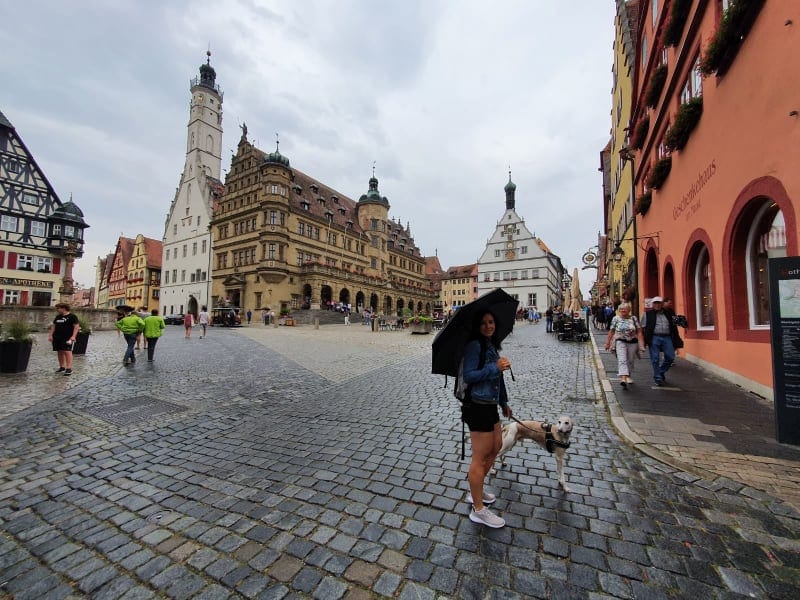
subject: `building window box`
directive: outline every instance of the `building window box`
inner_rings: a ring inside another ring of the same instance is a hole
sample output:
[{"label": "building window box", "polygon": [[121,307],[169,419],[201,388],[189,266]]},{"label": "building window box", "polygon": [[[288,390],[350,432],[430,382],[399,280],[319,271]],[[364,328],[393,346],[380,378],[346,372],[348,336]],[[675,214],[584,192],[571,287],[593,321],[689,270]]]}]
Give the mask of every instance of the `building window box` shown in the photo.
[{"label": "building window box", "polygon": [[648,188],[653,189],[660,189],[671,171],[671,157],[668,156],[657,161],[654,166],[647,183]]},{"label": "building window box", "polygon": [[632,148],[638,150],[642,148],[649,130],[649,117],[644,117],[636,125],[631,143]]},{"label": "building window box", "polygon": [[655,69],[650,80],[646,95],[646,102],[648,107],[655,108],[661,96],[668,72],[668,67],[664,63]]},{"label": "building window box", "polygon": [[665,138],[666,147],[671,151],[680,150],[684,148],[692,132],[699,121],[703,111],[703,103],[702,96],[698,96],[681,105],[675,119],[674,123],[667,132]]},{"label": "building window box", "polygon": [[634,204],[634,212],[645,216],[649,209],[651,205],[652,201],[652,192],[648,191],[641,196],[637,198]]},{"label": "building window box", "polygon": [[664,42],[666,46],[675,47],[680,42],[684,28],[690,12],[692,0],[674,0],[672,6],[670,16],[670,20],[666,28],[664,38]]},{"label": "building window box", "polygon": [[715,74],[721,78],[731,65],[737,53],[763,6],[765,0],[737,0],[729,4],[724,13],[718,29],[708,46],[700,62],[700,70],[704,75],[709,76]]}]

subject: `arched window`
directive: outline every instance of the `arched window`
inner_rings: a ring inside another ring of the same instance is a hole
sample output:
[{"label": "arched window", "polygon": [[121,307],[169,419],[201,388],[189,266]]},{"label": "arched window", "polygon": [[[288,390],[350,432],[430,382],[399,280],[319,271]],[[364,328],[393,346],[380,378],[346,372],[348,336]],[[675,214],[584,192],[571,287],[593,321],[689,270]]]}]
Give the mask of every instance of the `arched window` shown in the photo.
[{"label": "arched window", "polygon": [[707,247],[703,245],[698,252],[693,275],[694,281],[695,298],[694,298],[698,329],[713,329],[715,324],[714,318],[713,301],[713,285],[710,266],[710,259]]},{"label": "arched window", "polygon": [[206,145],[206,149],[208,152],[213,154],[214,150],[214,144],[213,137],[210,135],[207,136]]},{"label": "arched window", "polygon": [[768,328],[770,323],[769,306],[769,292],[767,276],[767,258],[786,257],[786,239],[785,224],[783,214],[774,202],[765,201],[752,220],[746,243],[746,275],[747,283],[749,324],[750,328]]}]

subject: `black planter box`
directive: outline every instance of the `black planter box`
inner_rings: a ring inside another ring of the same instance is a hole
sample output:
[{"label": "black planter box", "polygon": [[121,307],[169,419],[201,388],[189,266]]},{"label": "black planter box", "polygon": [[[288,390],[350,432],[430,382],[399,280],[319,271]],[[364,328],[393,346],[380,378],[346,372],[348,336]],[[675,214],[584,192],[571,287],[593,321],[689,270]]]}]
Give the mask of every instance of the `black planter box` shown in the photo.
[{"label": "black planter box", "polygon": [[72,350],[74,356],[76,354],[81,355],[85,355],[87,348],[89,338],[89,334],[80,332],[76,335],[76,339]]},{"label": "black planter box", "polygon": [[0,343],[0,373],[20,373],[26,371],[29,361],[32,348],[32,343],[28,342],[6,341]]}]

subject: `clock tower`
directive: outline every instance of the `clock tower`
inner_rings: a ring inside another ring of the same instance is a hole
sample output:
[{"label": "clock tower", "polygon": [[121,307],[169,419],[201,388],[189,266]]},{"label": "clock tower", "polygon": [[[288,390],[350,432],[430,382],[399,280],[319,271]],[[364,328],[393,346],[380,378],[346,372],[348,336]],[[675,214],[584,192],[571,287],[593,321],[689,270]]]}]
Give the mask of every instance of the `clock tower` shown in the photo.
[{"label": "clock tower", "polygon": [[214,202],[221,196],[223,187],[220,180],[222,136],[222,110],[223,94],[216,82],[216,71],[210,64],[211,51],[207,51],[207,62],[199,67],[199,76],[190,81],[190,99],[185,162],[180,181],[166,219],[163,243],[161,288],[158,303],[162,315],[191,312],[196,315],[202,305],[211,307],[211,235],[209,227],[211,221]]}]

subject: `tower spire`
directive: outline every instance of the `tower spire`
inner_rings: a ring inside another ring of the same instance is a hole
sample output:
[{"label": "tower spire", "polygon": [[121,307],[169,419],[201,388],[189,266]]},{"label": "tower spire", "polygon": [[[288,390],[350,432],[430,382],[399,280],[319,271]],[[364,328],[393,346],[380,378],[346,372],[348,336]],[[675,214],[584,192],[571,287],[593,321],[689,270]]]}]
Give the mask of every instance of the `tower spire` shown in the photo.
[{"label": "tower spire", "polygon": [[511,179],[511,169],[509,164],[509,178],[508,182],[505,186],[504,189],[506,197],[506,210],[513,210],[515,207],[515,194],[516,186]]}]

